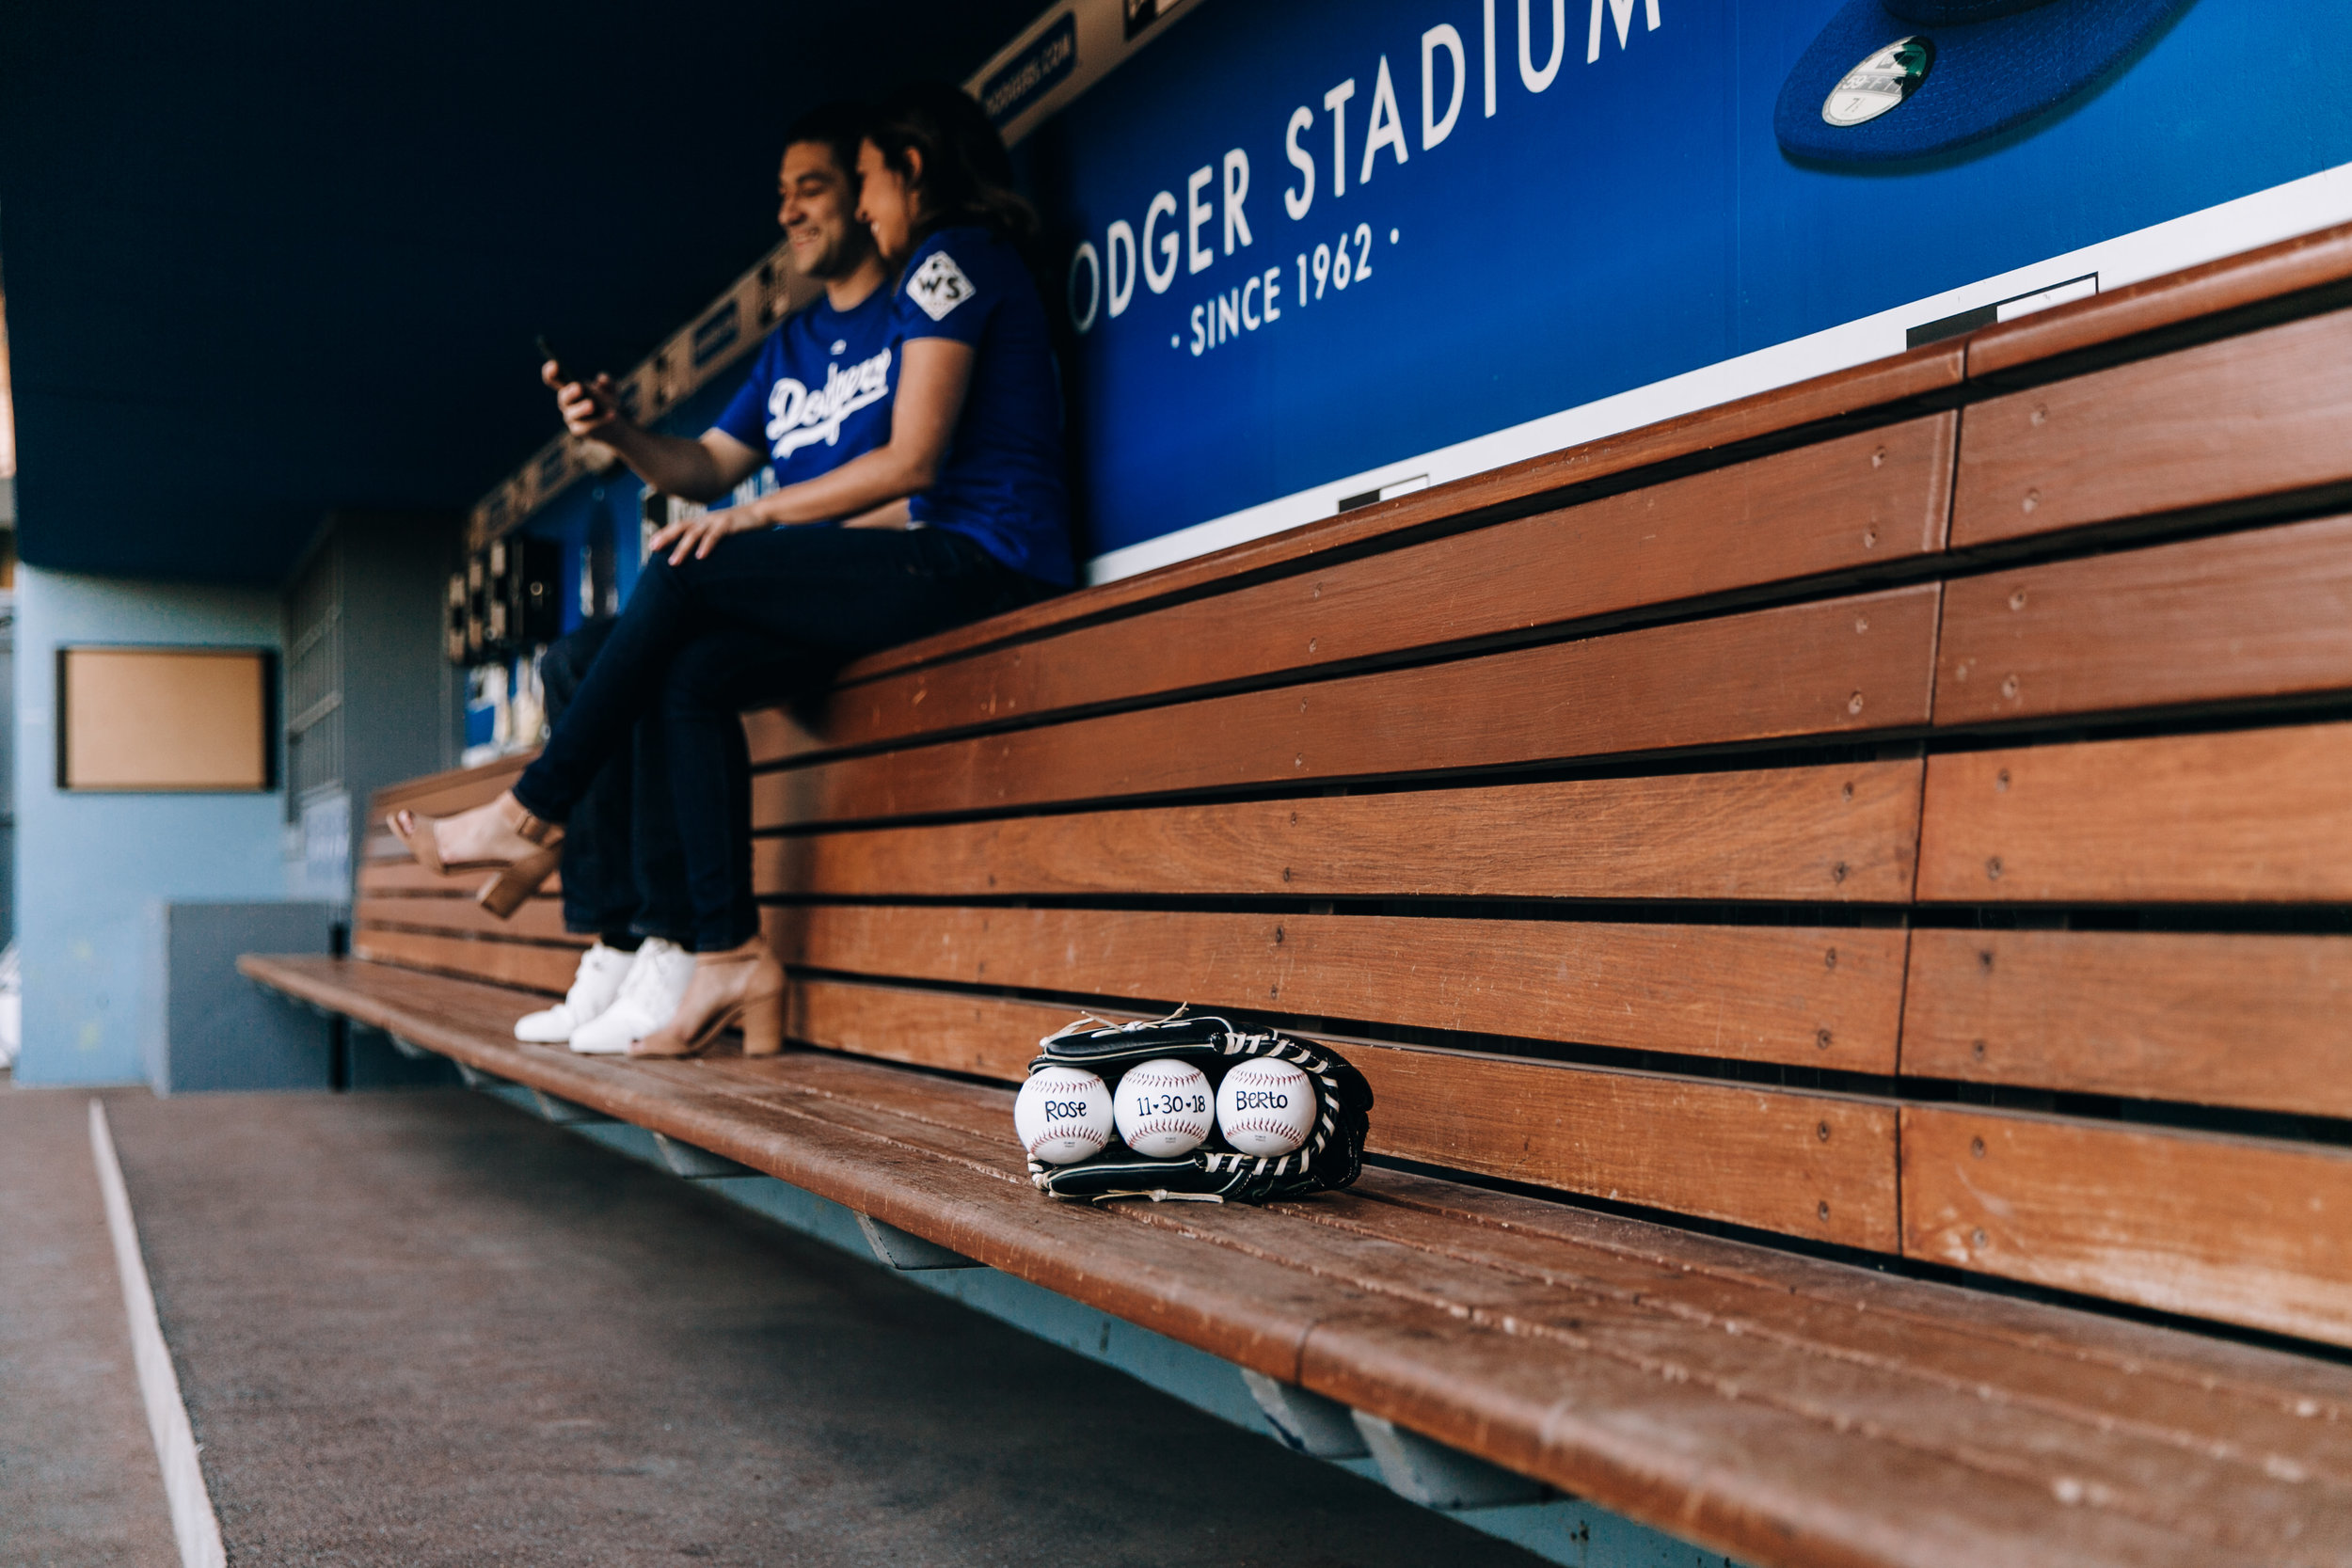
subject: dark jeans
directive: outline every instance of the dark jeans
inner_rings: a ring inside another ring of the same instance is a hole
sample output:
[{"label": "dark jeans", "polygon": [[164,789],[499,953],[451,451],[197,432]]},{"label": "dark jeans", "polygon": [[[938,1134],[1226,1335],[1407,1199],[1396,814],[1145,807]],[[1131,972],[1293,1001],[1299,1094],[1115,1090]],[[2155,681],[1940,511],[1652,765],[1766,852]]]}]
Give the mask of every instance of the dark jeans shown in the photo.
[{"label": "dark jeans", "polygon": [[[563,847],[562,873],[564,924],[569,932],[653,936],[692,946],[694,926],[686,869],[659,725],[641,722],[626,747],[604,764],[573,809]],[[590,620],[548,648],[540,666],[550,721],[560,721],[617,621],[609,615]]]},{"label": "dark jeans", "polygon": [[739,715],[743,708],[804,695],[854,657],[1045,597],[1057,590],[1000,565],[976,544],[952,531],[793,527],[729,536],[706,559],[672,568],[663,558],[651,561],[539,757],[516,781],[515,794],[528,811],[549,820],[569,821],[608,762],[621,752],[641,719],[652,717],[660,729],[700,951],[721,951],[750,940],[760,928],[751,883],[750,764]]}]

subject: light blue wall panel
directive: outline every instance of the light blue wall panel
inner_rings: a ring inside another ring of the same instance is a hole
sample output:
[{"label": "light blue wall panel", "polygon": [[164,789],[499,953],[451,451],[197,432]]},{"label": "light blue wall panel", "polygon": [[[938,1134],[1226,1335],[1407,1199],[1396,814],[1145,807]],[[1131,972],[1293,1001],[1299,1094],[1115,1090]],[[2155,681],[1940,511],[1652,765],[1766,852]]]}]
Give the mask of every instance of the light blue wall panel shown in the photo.
[{"label": "light blue wall panel", "polygon": [[56,654],[60,644],[110,643],[278,647],[280,604],[274,591],[112,579],[24,568],[19,572],[16,671],[18,846],[16,904],[24,966],[24,1048],[16,1068],[18,1082],[43,1085],[126,1083],[141,1080],[150,1039],[163,1023],[159,905],[165,901],[270,900],[284,897],[282,794],[64,794],[56,787]]}]

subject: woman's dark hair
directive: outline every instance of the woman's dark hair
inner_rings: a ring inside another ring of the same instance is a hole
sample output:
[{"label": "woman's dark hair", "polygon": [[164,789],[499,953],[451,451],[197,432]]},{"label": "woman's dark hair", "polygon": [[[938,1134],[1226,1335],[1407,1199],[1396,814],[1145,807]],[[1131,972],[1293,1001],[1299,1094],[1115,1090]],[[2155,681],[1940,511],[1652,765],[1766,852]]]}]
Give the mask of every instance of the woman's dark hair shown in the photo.
[{"label": "woman's dark hair", "polygon": [[[1000,135],[977,102],[957,87],[940,83],[920,83],[898,89],[877,105],[866,133],[881,152],[886,165],[911,182],[920,215],[913,238],[917,242],[942,228],[977,224],[1019,246],[1034,238],[1039,223],[1034,208],[1013,189],[1011,163]],[[910,150],[919,155],[921,171],[916,177]]]}]

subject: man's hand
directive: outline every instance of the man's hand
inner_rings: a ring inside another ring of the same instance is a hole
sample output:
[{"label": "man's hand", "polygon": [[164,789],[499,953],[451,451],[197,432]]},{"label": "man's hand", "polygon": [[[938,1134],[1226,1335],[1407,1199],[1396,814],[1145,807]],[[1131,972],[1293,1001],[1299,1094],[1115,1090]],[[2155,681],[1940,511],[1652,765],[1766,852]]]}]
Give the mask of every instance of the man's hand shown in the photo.
[{"label": "man's hand", "polygon": [[670,547],[669,563],[675,567],[690,559],[707,558],[719,541],[731,533],[748,531],[772,526],[754,513],[753,507],[734,507],[701,513],[669,524],[654,535],[649,544],[649,553]]},{"label": "man's hand", "polygon": [[551,359],[542,364],[542,381],[556,390],[559,409],[568,432],[577,436],[598,436],[620,418],[614,385],[609,374],[600,373],[587,382],[563,380],[561,368]]}]

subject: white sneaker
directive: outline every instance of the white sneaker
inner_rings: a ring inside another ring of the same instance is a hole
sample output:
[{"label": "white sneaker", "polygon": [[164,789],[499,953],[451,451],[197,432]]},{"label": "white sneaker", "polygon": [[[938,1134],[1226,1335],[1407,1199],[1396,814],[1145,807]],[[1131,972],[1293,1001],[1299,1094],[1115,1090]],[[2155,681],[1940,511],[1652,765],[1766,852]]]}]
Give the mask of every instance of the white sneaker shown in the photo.
[{"label": "white sneaker", "polygon": [[695,970],[695,957],[672,942],[648,937],[641,946],[612,1005],[572,1034],[569,1047],[578,1053],[625,1054],[630,1044],[662,1027],[675,1012]]},{"label": "white sneaker", "polygon": [[514,1033],[517,1040],[534,1043],[562,1043],[571,1038],[576,1030],[611,1008],[632,965],[633,956],[604,945],[600,941],[591,945],[581,957],[573,983],[563,1004],[527,1015],[516,1023]]}]

